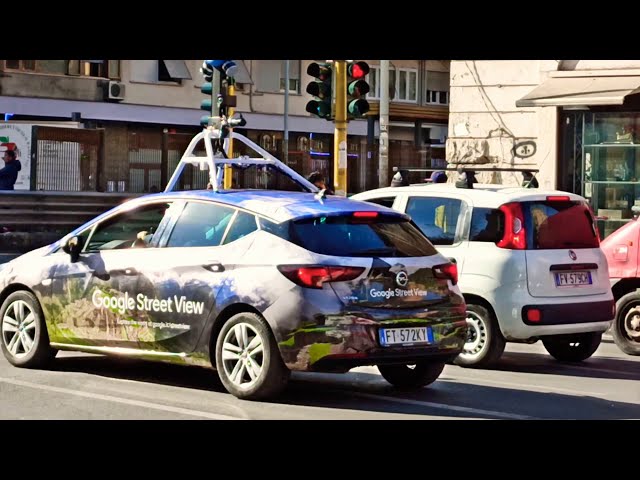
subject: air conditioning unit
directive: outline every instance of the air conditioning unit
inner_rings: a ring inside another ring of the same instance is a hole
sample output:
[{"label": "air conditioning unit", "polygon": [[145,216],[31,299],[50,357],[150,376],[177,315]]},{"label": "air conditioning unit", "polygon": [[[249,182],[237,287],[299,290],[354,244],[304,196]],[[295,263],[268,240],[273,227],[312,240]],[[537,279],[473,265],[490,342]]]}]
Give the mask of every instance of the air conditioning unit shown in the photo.
[{"label": "air conditioning unit", "polygon": [[105,98],[109,100],[124,100],[125,96],[125,84],[121,82],[115,81],[109,81]]}]

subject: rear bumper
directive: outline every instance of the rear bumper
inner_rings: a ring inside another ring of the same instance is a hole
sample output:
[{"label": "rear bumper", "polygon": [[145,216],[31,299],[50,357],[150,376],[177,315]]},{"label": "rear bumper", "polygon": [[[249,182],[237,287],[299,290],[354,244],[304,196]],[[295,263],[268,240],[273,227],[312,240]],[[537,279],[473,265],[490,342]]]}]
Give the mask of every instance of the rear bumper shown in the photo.
[{"label": "rear bumper", "polygon": [[[522,309],[522,320],[527,325],[534,326],[574,324],[604,322],[612,320],[615,316],[615,302],[613,299],[599,302],[556,304],[541,304],[525,305]],[[538,310],[540,313],[540,321],[530,321],[527,314],[532,310]]]},{"label": "rear bumper", "polygon": [[[455,358],[462,350],[466,337],[467,326],[464,312],[455,317],[451,316],[444,321],[434,321],[434,319],[402,318],[378,321],[351,314],[326,317],[321,324],[296,330],[279,344],[283,360],[289,369],[301,371],[345,371],[358,366],[388,363],[411,363],[419,360],[430,359],[444,362]],[[412,346],[398,346],[382,347],[379,340],[379,329],[393,327],[421,327],[425,326],[431,329],[433,341],[430,345]]]},{"label": "rear bumper", "polygon": [[[487,298],[494,308],[503,336],[510,341],[526,341],[543,336],[589,332],[606,331],[610,326],[614,318],[613,307],[615,301],[611,292],[592,296],[588,300],[584,297],[531,297],[526,291],[518,290],[510,296],[491,296]],[[541,322],[533,322],[527,321],[526,313],[529,308],[540,308],[542,315]]]}]

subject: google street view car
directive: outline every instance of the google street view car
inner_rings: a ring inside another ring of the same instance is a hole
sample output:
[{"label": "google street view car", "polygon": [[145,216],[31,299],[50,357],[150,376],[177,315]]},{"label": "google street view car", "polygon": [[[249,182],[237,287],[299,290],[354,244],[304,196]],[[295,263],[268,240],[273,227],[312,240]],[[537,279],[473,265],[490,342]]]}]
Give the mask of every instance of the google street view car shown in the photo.
[{"label": "google street view car", "polygon": [[[235,133],[265,158],[228,160],[210,155],[205,158],[211,173],[212,190],[173,191],[183,166],[203,161],[203,157],[191,157],[193,141],[164,192],[133,199],[95,218],[52,245],[34,250],[0,267],[0,312],[2,352],[11,364],[21,367],[41,367],[54,358],[58,350],[127,355],[150,360],[168,361],[214,368],[228,392],[242,399],[263,399],[275,396],[285,388],[291,371],[345,372],[359,365],[376,365],[385,380],[398,387],[418,388],[436,381],[446,363],[461,353],[466,336],[465,302],[457,286],[457,267],[435,249],[406,214],[378,205],[327,195],[245,138]],[[303,191],[251,190],[220,190],[222,163],[263,163],[296,181]],[[193,139],[210,142],[213,132],[206,130]]]}]

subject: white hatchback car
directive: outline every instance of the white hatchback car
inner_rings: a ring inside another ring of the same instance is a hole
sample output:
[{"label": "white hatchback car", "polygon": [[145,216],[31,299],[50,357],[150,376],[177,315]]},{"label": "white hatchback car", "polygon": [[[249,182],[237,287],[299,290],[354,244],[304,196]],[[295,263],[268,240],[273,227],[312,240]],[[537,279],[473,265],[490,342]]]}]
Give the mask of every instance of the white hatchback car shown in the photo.
[{"label": "white hatchback car", "polygon": [[441,253],[455,261],[459,272],[459,285],[467,303],[468,338],[463,351],[454,362],[461,366],[487,366],[500,358],[507,342],[534,343],[540,339],[551,356],[562,361],[581,361],[590,357],[598,348],[603,332],[608,329],[615,315],[615,303],[609,282],[607,261],[599,246],[600,239],[592,213],[584,197],[565,192],[474,183],[473,188],[459,188],[449,182],[382,188],[357,194],[350,198],[376,203],[407,213]]}]

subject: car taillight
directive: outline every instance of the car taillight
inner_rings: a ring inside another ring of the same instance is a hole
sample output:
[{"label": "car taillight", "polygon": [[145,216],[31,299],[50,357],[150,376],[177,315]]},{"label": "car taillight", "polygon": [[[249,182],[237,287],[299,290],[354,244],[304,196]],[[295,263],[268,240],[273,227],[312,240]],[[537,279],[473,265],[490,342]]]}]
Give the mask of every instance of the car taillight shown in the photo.
[{"label": "car taillight", "polygon": [[585,213],[591,225],[593,233],[596,239],[596,247],[600,246],[601,240],[597,223],[597,218],[590,205],[585,203],[586,209]]},{"label": "car taillight", "polygon": [[303,287],[321,289],[324,283],[353,280],[363,273],[365,267],[333,266],[311,266],[289,265],[279,265],[277,268],[283,275],[296,284]]},{"label": "car taillight", "polygon": [[450,279],[453,285],[456,285],[458,280],[458,274],[457,265],[453,263],[446,264],[438,265],[432,268],[434,277],[444,279]]},{"label": "car taillight", "polygon": [[526,249],[526,230],[524,224],[524,217],[521,205],[520,203],[515,202],[505,204],[499,207],[499,210],[503,212],[505,217],[505,225],[503,238],[495,244],[501,248],[522,250]]}]

